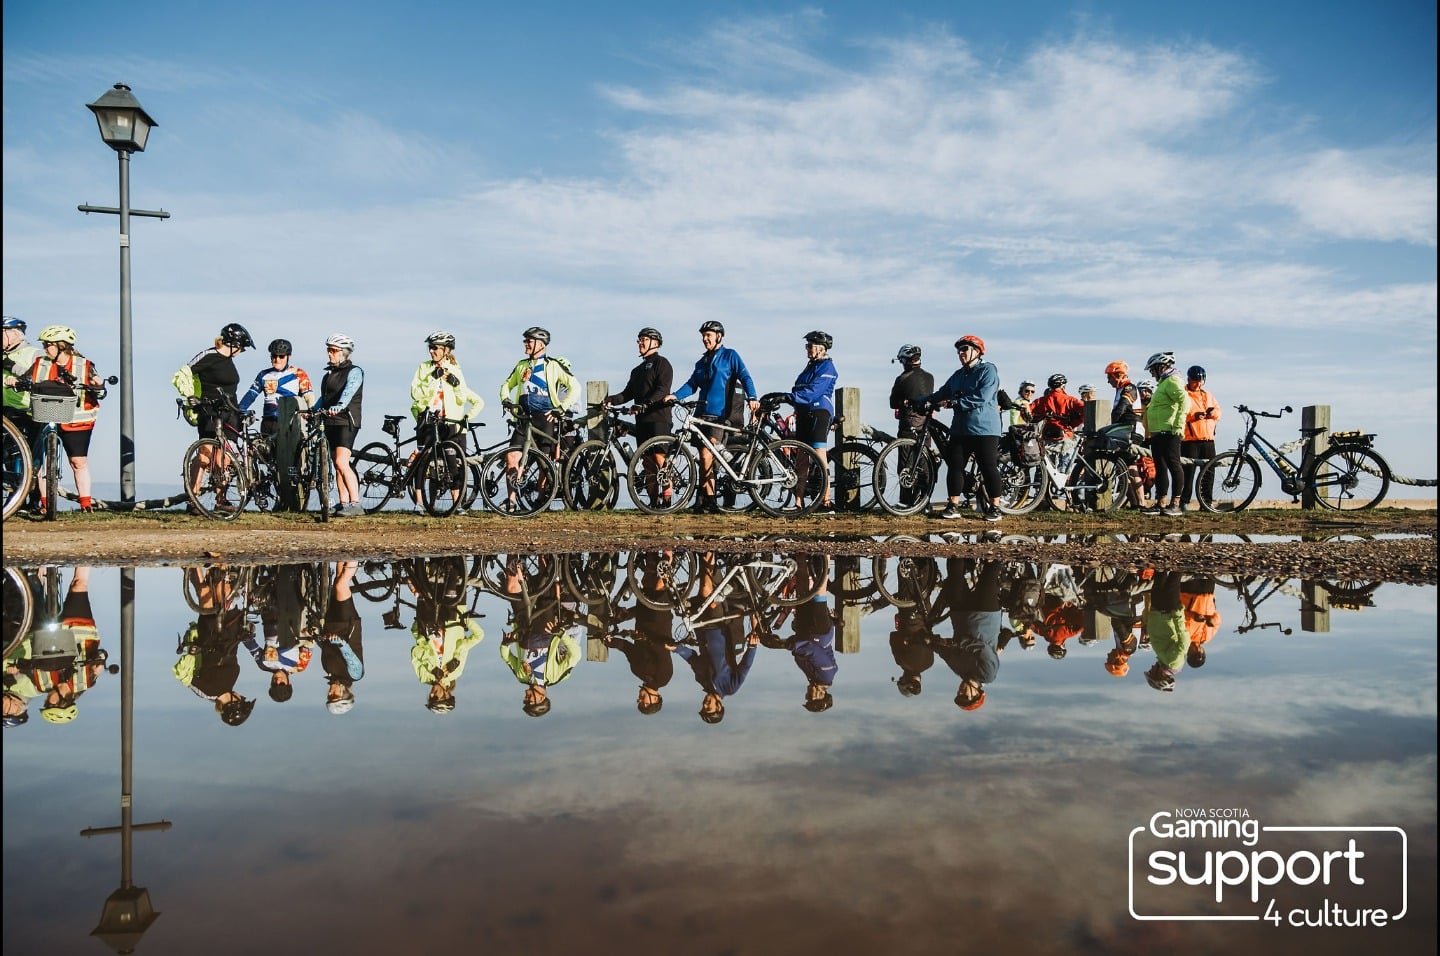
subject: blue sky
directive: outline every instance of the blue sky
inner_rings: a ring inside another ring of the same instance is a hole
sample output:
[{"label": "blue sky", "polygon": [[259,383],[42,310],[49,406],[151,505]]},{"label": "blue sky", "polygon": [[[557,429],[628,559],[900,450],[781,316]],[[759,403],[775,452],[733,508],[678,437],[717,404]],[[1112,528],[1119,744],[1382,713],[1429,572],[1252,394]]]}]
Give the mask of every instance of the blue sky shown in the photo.
[{"label": "blue sky", "polygon": [[[119,367],[116,217],[80,215],[77,204],[115,205],[117,165],[84,105],[124,81],[160,125],[132,164],[132,206],[174,214],[132,224],[139,480],[170,484],[191,431],[173,419],[170,374],[229,321],[243,322],[258,341],[294,339],[299,363],[319,377],[327,333],[348,331],[367,375],[365,440],[379,437],[379,414],[406,411],[408,382],[432,328],[455,330],[465,371],[498,427],[498,389],[530,324],[546,325],[580,377],[622,384],[634,360],[634,330],[654,324],[682,375],[699,355],[698,324],[720,318],[764,391],[787,389],[804,363],[803,333],[830,330],[843,383],[862,388],[865,420],[884,427],[895,348],[918,342],[938,376],[954,368],[950,342],[963,333],[982,335],[1006,386],[1064,371],[1073,389],[1118,357],[1136,366],[1158,349],[1205,366],[1222,405],[1331,404],[1336,428],[1367,428],[1399,474],[1436,476],[1436,17],[1433,3],[833,3],[825,5],[608,3],[96,3],[19,1],[4,4],[4,310],[38,327],[63,321],[106,372]],[[104,408],[91,459],[101,481],[118,476],[118,401]],[[1222,445],[1238,437],[1234,412],[1220,424]],[[239,361],[248,378],[266,359],[250,352]],[[1271,437],[1292,437],[1299,420],[1286,418]]]}]

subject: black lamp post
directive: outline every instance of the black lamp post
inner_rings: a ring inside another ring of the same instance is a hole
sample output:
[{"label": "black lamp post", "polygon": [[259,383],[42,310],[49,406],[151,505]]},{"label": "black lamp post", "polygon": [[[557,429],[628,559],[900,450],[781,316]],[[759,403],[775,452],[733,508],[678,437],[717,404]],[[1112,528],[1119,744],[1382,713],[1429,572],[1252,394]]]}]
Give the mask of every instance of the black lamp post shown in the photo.
[{"label": "black lamp post", "polygon": [[165,219],[170,215],[163,211],[131,210],[129,204],[129,161],[130,153],[144,151],[150,130],[158,125],[144,110],[127,85],[119,83],[88,106],[96,118],[102,140],[118,153],[120,208],[79,206],[80,211],[116,214],[120,217],[120,349],[121,428],[120,471],[122,504],[133,507],[135,500],[135,461],[133,383],[133,358],[131,332],[131,299],[129,221],[131,215]]}]

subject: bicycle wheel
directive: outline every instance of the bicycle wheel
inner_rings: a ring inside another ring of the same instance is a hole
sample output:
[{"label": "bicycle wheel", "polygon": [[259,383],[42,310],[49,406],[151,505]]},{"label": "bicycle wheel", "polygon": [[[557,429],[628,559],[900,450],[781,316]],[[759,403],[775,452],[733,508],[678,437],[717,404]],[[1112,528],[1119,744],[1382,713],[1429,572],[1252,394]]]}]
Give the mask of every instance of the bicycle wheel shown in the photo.
[{"label": "bicycle wheel", "polygon": [[4,655],[8,663],[11,654],[24,639],[29,636],[34,617],[34,596],[27,578],[19,569],[7,567],[4,571],[3,594],[3,623]]},{"label": "bicycle wheel", "polygon": [[1102,452],[1088,458],[1079,458],[1072,472],[1071,487],[1068,497],[1071,509],[1098,512],[1110,512],[1124,502],[1128,485],[1128,475],[1126,466],[1118,457]]},{"label": "bicycle wheel", "polygon": [[639,552],[632,555],[627,568],[628,586],[640,604],[653,610],[681,610],[699,582],[699,559],[693,552]]},{"label": "bicycle wheel", "polygon": [[785,439],[768,444],[764,451],[751,461],[746,480],[751,495],[760,508],[771,516],[796,517],[810,514],[820,506],[828,488],[828,476],[824,461],[813,447],[797,440]]},{"label": "bicycle wheel", "polygon": [[1013,515],[1027,514],[1035,510],[1048,496],[1048,474],[1042,466],[1038,465],[1028,467],[1019,465],[1007,458],[999,463],[1002,488],[999,508],[1002,513]]},{"label": "bicycle wheel", "polygon": [[563,555],[562,574],[566,590],[574,600],[589,605],[609,605],[622,571],[621,564],[623,555],[615,552],[581,552]]},{"label": "bicycle wheel", "polygon": [[353,593],[372,602],[380,602],[388,599],[395,593],[400,583],[399,563],[380,559],[367,559],[359,562],[351,584]]},{"label": "bicycle wheel", "polygon": [[1258,463],[1251,456],[1232,451],[1223,453],[1208,461],[1196,475],[1196,496],[1203,509],[1209,512],[1231,512],[1243,510],[1253,502],[1261,485],[1261,473]]},{"label": "bicycle wheel", "polygon": [[313,444],[310,454],[312,458],[311,473],[321,522],[328,522],[331,515],[330,503],[332,480],[332,464],[328,440],[322,437]]},{"label": "bicycle wheel", "polygon": [[566,506],[573,510],[608,510],[613,508],[618,498],[621,480],[614,456],[607,442],[592,438],[576,446],[566,457],[561,474],[561,490]]},{"label": "bicycle wheel", "polygon": [[53,426],[46,430],[44,438],[44,461],[42,490],[43,520],[48,521],[56,520],[58,513],[59,487],[59,462],[60,446],[58,428]]},{"label": "bicycle wheel", "polygon": [[911,515],[928,508],[936,479],[936,472],[929,454],[918,447],[914,439],[900,438],[887,445],[880,453],[875,466],[873,484],[877,502],[885,512],[898,516]]},{"label": "bicycle wheel", "polygon": [[1322,507],[1335,510],[1366,510],[1374,507],[1386,496],[1391,480],[1391,473],[1387,462],[1375,452],[1364,447],[1336,446],[1317,458],[1311,470],[1309,489],[1316,503]]},{"label": "bicycle wheel", "polygon": [[[466,464],[468,473],[462,503],[463,507],[470,509],[476,507],[476,501],[481,497],[483,478],[483,456],[472,455],[467,457]],[[483,501],[480,507],[484,507]]]},{"label": "bicycle wheel", "polygon": [[373,442],[366,445],[352,457],[352,464],[357,476],[361,502],[367,514],[373,514],[381,510],[393,497],[399,474],[399,464],[389,446],[381,442]]},{"label": "bicycle wheel", "polygon": [[3,443],[0,447],[0,466],[3,470],[3,518],[8,519],[24,502],[33,479],[33,468],[30,451],[24,435],[18,427],[6,418],[3,425]]},{"label": "bicycle wheel", "polygon": [[836,445],[829,453],[834,466],[834,477],[832,481],[832,498],[837,509],[849,511],[870,511],[877,507],[874,477],[878,453],[869,444],[858,441],[846,441]]},{"label": "bicycle wheel", "polygon": [[[915,606],[935,587],[940,578],[939,566],[933,558],[926,556],[895,556],[877,555],[872,558],[872,574],[882,597],[894,607],[902,608]],[[920,540],[909,536],[897,536],[886,540],[901,542],[914,542]]]},{"label": "bicycle wheel", "polygon": [[829,556],[822,554],[804,554],[793,557],[779,556],[778,562],[753,564],[746,569],[754,592],[769,596],[770,603],[782,607],[797,607],[812,600],[828,582],[831,570]]},{"label": "bicycle wheel", "polygon": [[226,453],[218,440],[211,438],[197,439],[187,449],[182,461],[182,479],[185,483],[187,499],[204,516],[211,519],[229,521],[237,517],[244,500],[234,500],[241,494],[239,468],[235,456]]},{"label": "bicycle wheel", "polygon": [[493,453],[485,459],[481,471],[482,494],[488,507],[507,517],[528,518],[546,509],[556,496],[558,482],[553,461],[539,449],[518,450],[521,457],[515,472],[508,471],[507,458],[511,453],[507,448]]},{"label": "bicycle wheel", "polygon": [[538,595],[551,589],[557,583],[559,572],[558,557],[548,554],[503,554],[487,555],[479,574],[481,586],[492,594],[508,599]]},{"label": "bicycle wheel", "polygon": [[465,487],[468,476],[468,469],[463,448],[456,441],[444,440],[427,452],[428,458],[418,479],[422,503],[428,514],[439,517],[444,517],[454,513],[464,499]]},{"label": "bicycle wheel", "polygon": [[[627,486],[631,499],[640,510],[657,515],[672,513],[686,507],[695,493],[699,478],[698,458],[679,436],[654,436],[640,445],[631,460],[627,476]],[[662,460],[654,476],[646,475],[646,464],[657,456]]]}]

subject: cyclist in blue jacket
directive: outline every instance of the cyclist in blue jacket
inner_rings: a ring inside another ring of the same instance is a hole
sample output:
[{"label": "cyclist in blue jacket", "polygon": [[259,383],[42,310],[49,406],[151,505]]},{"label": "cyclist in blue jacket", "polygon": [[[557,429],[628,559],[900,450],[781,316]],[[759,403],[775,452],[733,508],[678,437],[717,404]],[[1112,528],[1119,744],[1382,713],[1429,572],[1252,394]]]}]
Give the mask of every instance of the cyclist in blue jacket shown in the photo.
[{"label": "cyclist in blue jacket", "polygon": [[[729,417],[733,392],[732,383],[737,381],[744,389],[748,407],[753,416],[759,409],[758,394],[752,378],[739,354],[732,349],[723,346],[724,326],[717,320],[703,322],[699,330],[705,350],[686,383],[666,398],[670,401],[682,400],[696,393],[699,397],[698,415],[705,421],[722,422]],[[700,448],[701,479],[700,492],[692,509],[698,513],[720,513],[716,498],[713,456],[706,449]],[[726,434],[720,429],[707,429],[706,434],[711,441],[723,446]]]}]

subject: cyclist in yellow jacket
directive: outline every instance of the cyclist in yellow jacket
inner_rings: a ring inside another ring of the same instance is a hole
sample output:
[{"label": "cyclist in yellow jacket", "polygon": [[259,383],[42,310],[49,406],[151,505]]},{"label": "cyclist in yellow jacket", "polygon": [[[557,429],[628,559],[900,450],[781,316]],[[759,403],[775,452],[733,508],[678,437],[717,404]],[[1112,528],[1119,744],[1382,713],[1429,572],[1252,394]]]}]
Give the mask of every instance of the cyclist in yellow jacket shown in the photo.
[{"label": "cyclist in yellow jacket", "polygon": [[[466,385],[454,348],[457,342],[454,334],[444,330],[435,330],[425,339],[430,356],[418,366],[410,387],[411,411],[416,423],[417,446],[449,439],[456,439],[463,448],[465,441],[461,421],[474,421],[484,408],[483,399]],[[420,507],[418,487],[414,492],[416,507]]]}]

